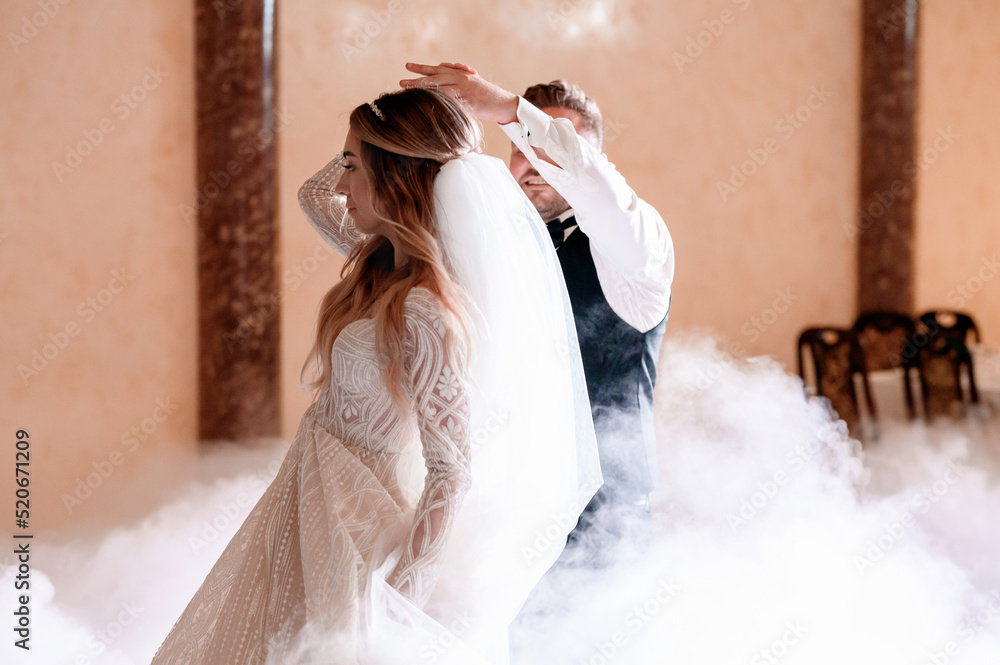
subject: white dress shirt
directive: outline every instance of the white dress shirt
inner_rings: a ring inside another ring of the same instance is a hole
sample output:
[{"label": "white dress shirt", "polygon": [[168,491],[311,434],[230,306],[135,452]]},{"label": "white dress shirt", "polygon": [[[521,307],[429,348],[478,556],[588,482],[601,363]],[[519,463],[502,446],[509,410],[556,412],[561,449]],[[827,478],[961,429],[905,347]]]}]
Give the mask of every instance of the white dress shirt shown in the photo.
[{"label": "white dress shirt", "polygon": [[[659,213],[649,204],[638,197],[612,163],[590,143],[577,134],[571,121],[565,118],[553,118],[519,96],[516,121],[500,126],[539,173],[570,205],[580,230],[589,238],[595,266],[603,293],[613,311],[627,323],[641,332],[646,332],[656,326],[667,314],[674,271],[674,255],[672,239]],[[535,149],[542,149],[558,166],[542,160]]]}]

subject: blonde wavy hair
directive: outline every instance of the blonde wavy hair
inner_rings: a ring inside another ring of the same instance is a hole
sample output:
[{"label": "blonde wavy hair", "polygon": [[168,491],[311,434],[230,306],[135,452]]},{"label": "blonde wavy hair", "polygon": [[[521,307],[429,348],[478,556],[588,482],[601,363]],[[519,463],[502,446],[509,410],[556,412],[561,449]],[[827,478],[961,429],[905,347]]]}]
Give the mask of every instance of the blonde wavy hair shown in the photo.
[{"label": "blonde wavy hair", "polygon": [[349,125],[361,142],[360,165],[370,184],[372,210],[393,229],[398,244],[409,260],[396,269],[393,246],[385,236],[370,235],[353,249],[341,272],[342,279],[323,298],[319,314],[316,340],[302,371],[303,381],[312,368],[310,387],[317,392],[330,383],[332,371],[331,351],[334,341],[346,325],[361,318],[374,318],[376,330],[376,351],[385,384],[398,405],[406,404],[407,394],[403,380],[405,342],[404,337],[404,300],[414,286],[424,286],[441,301],[447,314],[446,352],[456,354],[459,334],[468,339],[469,310],[465,294],[453,278],[444,256],[436,223],[433,188],[435,177],[444,163],[473,151],[481,152],[483,143],[482,127],[461,104],[442,91],[416,88],[381,95],[375,102],[377,110],[367,103],[357,106],[350,115]]}]

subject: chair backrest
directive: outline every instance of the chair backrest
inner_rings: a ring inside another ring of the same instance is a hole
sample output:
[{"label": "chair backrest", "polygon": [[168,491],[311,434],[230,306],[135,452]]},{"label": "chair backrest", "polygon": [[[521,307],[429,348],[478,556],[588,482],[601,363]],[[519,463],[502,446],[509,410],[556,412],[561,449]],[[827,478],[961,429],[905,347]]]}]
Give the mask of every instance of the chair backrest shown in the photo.
[{"label": "chair backrest", "polygon": [[[941,336],[931,338],[931,343],[920,349],[920,363],[919,368],[925,415],[927,421],[939,416],[954,416],[963,414],[966,397],[973,403],[978,402],[978,398],[971,355],[967,347],[960,341]],[[961,375],[963,368],[967,373],[969,394],[965,395],[962,384]]]},{"label": "chair backrest", "polygon": [[[974,321],[968,314],[947,310],[928,311],[920,316],[914,342],[919,348],[919,368],[924,405],[925,416],[929,421],[940,416],[961,416],[967,398],[971,403],[978,403],[978,392],[976,387],[972,356],[968,346],[971,340],[979,341],[979,333]],[[960,374],[965,370],[969,394],[965,395]]]},{"label": "chair backrest", "polygon": [[908,315],[896,312],[878,311],[863,314],[858,317],[853,328],[858,338],[862,353],[866,370],[870,372],[891,369],[917,367],[919,350],[911,347],[916,327],[914,322]]},{"label": "chair backrest", "polygon": [[857,338],[852,330],[830,327],[808,328],[800,334],[798,342],[798,355],[799,375],[806,381],[806,362],[804,352],[808,349],[812,359],[816,394],[827,398],[836,412],[853,430],[859,421],[860,417],[854,384],[854,374],[864,370]]},{"label": "chair backrest", "polygon": [[923,313],[918,320],[918,332],[935,337],[941,337],[959,342],[963,345],[968,346],[980,342],[980,335],[977,327],[971,316],[966,313],[949,310],[933,310]]}]

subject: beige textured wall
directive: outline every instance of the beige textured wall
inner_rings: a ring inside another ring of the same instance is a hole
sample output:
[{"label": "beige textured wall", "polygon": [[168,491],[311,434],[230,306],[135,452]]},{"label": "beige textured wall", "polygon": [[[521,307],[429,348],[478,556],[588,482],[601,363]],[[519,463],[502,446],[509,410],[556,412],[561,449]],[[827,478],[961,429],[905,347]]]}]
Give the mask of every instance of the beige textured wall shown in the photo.
[{"label": "beige textured wall", "polygon": [[[0,379],[0,435],[4,439],[0,507],[13,510],[12,464],[16,428],[31,432],[32,527],[51,525],[98,513],[114,502],[116,486],[136,477],[148,450],[165,445],[193,447],[195,415],[195,292],[194,227],[185,225],[177,210],[194,189],[193,132],[193,15],[191,3],[166,3],[153,0],[110,0],[97,4],[19,1],[0,4],[4,54],[0,77],[2,159],[0,163],[0,343],[4,360]],[[83,502],[66,504],[62,495],[78,491]]]},{"label": "beige textured wall", "polygon": [[1000,5],[991,0],[955,0],[923,3],[918,138],[919,142],[916,259],[916,303],[919,310],[946,308],[969,311],[977,321],[987,343],[996,346],[1000,337],[1000,199],[995,177],[1000,171],[1000,132],[996,123],[1000,106]]},{"label": "beige textured wall", "polygon": [[[533,83],[561,77],[579,82],[600,103],[608,126],[606,152],[638,193],[662,211],[676,244],[677,270],[668,334],[691,328],[712,328],[740,355],[768,353],[791,365],[797,332],[810,323],[849,324],[854,317],[854,243],[850,232],[857,195],[857,158],[860,2],[827,0],[808,3],[768,3],[751,0],[579,1],[511,1],[498,6],[484,2],[382,1],[331,3],[315,0],[282,6],[282,102],[295,114],[281,147],[283,257],[287,267],[307,262],[316,237],[296,209],[296,188],[341,148],[348,110],[407,77],[404,61],[464,61],[492,80],[518,92]],[[292,385],[311,341],[317,303],[342,264],[336,258],[324,262],[293,292],[287,293],[283,333],[286,385]],[[285,396],[285,432],[291,435],[308,399],[291,390]],[[496,129],[488,134],[488,152],[506,159],[509,143]],[[752,173],[744,181],[733,169]]]}]

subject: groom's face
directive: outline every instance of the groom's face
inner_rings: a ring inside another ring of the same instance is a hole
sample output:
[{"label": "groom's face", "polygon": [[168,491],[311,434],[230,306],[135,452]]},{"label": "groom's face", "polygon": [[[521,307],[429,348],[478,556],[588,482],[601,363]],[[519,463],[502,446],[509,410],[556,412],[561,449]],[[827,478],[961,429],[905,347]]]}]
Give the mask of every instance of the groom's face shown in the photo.
[{"label": "groom's face", "polygon": [[[555,219],[570,207],[566,200],[550,185],[543,179],[520,150],[513,143],[509,167],[513,176],[545,222]],[[575,110],[559,107],[540,107],[542,111],[554,118],[568,118],[571,122],[579,135],[583,129],[583,116]],[[535,152],[543,160],[552,164],[556,164],[543,150],[536,148]]]}]

